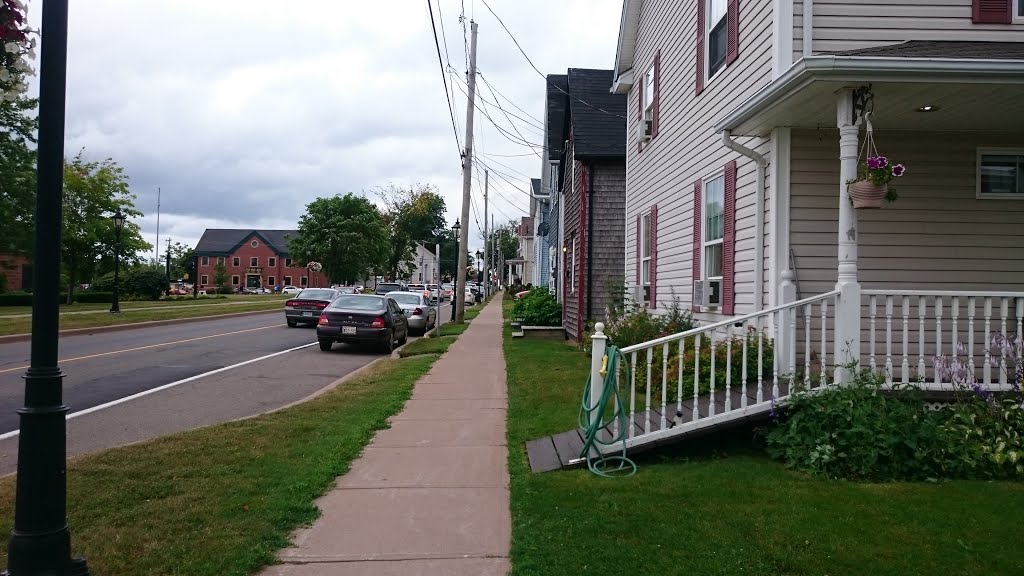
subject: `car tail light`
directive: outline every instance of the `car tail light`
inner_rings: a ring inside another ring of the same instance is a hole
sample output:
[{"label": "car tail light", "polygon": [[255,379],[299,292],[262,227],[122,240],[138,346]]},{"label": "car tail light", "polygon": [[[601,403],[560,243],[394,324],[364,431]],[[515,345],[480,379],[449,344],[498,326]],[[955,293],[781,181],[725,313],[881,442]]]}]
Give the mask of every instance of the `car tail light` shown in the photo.
[{"label": "car tail light", "polygon": [[313,303],[313,305],[318,308],[322,309],[327,307],[328,303],[324,302],[317,302]]},{"label": "car tail light", "polygon": [[296,307],[298,303],[294,300],[290,300],[286,302],[286,306],[289,307]]},{"label": "car tail light", "polygon": [[381,328],[385,327],[386,323],[383,317],[377,317],[371,322],[370,327],[375,328]]},{"label": "car tail light", "polygon": [[326,313],[324,313],[320,315],[318,323],[320,325],[327,325],[329,322],[328,317]]},{"label": "car tail light", "polygon": [[417,307],[413,311],[413,315],[422,315],[423,313],[422,309]]}]

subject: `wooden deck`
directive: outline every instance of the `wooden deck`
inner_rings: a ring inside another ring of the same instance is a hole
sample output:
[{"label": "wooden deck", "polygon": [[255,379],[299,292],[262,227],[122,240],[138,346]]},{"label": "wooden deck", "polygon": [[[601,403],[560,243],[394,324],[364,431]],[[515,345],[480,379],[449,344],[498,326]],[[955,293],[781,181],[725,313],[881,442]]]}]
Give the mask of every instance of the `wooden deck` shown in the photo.
[{"label": "wooden deck", "polygon": [[[771,402],[772,383],[763,383],[761,409],[735,419],[706,427],[700,428],[685,425],[693,422],[694,401],[692,397],[680,404],[672,403],[664,407],[664,428],[662,428],[662,406],[657,406],[648,411],[636,411],[632,417],[633,438],[639,438],[646,434],[674,428],[673,421],[678,412],[682,426],[679,434],[666,437],[660,434],[656,445],[664,445],[680,441],[699,432],[708,432],[716,427],[755,417],[763,417]],[[532,473],[537,473],[582,465],[579,460],[584,444],[583,431],[577,428],[558,434],[526,442],[527,453]],[[697,399],[697,422],[710,416],[711,394],[705,394]],[[733,389],[730,395],[730,412],[741,410],[743,406],[743,396],[740,391]],[[714,412],[716,416],[726,412],[725,391],[716,391]],[[746,406],[751,407],[757,405],[757,386],[748,384]],[[789,385],[779,384],[779,398],[785,398],[789,393]],[[609,435],[613,432],[606,426],[604,431]],[[640,446],[634,446],[629,451],[638,451]],[[628,402],[624,409],[629,410]]]}]

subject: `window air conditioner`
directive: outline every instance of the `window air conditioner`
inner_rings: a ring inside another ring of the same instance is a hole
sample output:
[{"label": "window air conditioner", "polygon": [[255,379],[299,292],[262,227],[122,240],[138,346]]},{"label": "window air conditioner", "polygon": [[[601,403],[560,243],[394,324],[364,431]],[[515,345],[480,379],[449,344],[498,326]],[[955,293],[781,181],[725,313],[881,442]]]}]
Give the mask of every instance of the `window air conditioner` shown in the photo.
[{"label": "window air conditioner", "polygon": [[721,293],[721,280],[698,279],[694,281],[693,288],[693,295],[692,304],[695,306],[708,307],[716,307],[720,305]]},{"label": "window air conditioner", "polygon": [[652,137],[652,120],[641,120],[637,125],[637,133],[639,141],[649,141]]}]

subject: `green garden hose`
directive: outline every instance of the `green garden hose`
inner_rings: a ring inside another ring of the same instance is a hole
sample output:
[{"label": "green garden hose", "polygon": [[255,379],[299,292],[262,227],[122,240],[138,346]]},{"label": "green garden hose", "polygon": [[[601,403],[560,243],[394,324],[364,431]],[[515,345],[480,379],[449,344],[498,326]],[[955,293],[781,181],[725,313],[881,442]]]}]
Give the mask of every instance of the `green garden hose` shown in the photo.
[{"label": "green garden hose", "polygon": [[[616,378],[620,355],[616,346],[610,345],[606,351],[603,373],[604,384],[602,394],[596,405],[590,405],[591,379],[587,378],[579,415],[579,425],[584,431],[584,444],[579,458],[586,458],[589,470],[596,475],[604,477],[630,476],[636,473],[637,468],[635,463],[626,457],[626,438],[629,428],[628,419],[616,385]],[[622,442],[622,455],[605,455],[597,449],[597,445],[609,446]],[[618,423],[617,432],[614,438],[606,440],[599,437],[599,432],[614,422]],[[609,400],[613,401],[611,415],[605,418]],[[591,452],[596,452],[598,456],[593,456]]]}]

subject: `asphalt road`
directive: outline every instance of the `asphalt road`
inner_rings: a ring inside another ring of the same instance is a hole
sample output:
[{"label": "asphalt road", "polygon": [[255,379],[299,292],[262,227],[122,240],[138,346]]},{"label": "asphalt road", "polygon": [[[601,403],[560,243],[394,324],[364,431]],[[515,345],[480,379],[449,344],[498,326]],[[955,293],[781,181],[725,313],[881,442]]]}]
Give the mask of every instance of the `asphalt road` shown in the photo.
[{"label": "asphalt road", "polygon": [[[60,365],[64,373],[64,400],[73,416],[68,422],[68,456],[83,454],[263,412],[301,400],[380,356],[374,351],[336,344],[331,353],[322,353],[316,345],[313,328],[286,328],[282,311],[262,314],[189,323],[65,337],[60,340]],[[0,345],[0,435],[18,430],[18,410],[24,403],[24,374],[29,363],[30,343],[20,342]],[[0,440],[0,475],[16,470],[17,435]],[[442,322],[447,321],[450,311],[446,306],[440,313]],[[142,397],[126,399],[142,392]],[[163,386],[167,388],[145,394]]]}]

